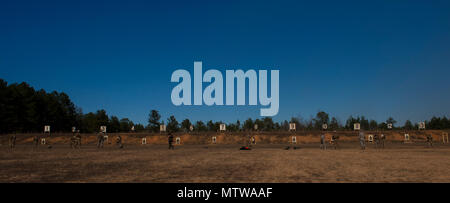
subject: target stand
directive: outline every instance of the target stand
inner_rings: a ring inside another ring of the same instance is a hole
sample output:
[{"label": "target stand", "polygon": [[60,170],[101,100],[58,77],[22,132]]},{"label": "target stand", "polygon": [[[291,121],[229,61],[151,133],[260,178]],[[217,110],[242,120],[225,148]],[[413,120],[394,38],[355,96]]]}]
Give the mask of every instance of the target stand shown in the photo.
[{"label": "target stand", "polygon": [[448,134],[449,133],[445,132],[442,134],[442,138],[440,139],[442,139],[442,143],[444,144],[448,144],[449,142]]}]

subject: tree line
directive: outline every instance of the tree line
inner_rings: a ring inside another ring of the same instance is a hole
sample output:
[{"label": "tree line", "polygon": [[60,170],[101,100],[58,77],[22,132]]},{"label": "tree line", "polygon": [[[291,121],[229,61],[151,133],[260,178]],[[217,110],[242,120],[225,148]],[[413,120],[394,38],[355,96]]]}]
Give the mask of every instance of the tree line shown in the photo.
[{"label": "tree line", "polygon": [[45,125],[51,125],[51,132],[71,132],[73,126],[82,132],[90,133],[99,131],[99,126],[106,125],[109,132],[130,132],[131,126],[135,126],[136,131],[142,131],[146,128],[140,124],[135,124],[127,118],[120,119],[115,116],[108,116],[105,110],[99,110],[95,113],[91,112],[83,115],[81,108],[76,107],[67,94],[63,92],[46,92],[44,89],[36,90],[25,82],[9,84],[0,78],[0,133],[32,133],[43,132]]},{"label": "tree line", "polygon": [[[411,130],[418,129],[418,123],[414,124],[408,119],[403,126],[397,126],[397,121],[390,117],[385,121],[380,123],[374,120],[369,120],[362,116],[355,117],[351,116],[347,119],[344,125],[335,117],[330,118],[329,114],[323,111],[319,111],[314,118],[307,120],[295,117],[292,117],[289,121],[285,120],[281,122],[274,122],[271,117],[267,117],[260,119],[254,119],[249,118],[242,123],[241,123],[240,119],[233,123],[228,123],[226,126],[226,130],[231,132],[256,130],[263,131],[285,131],[289,130],[289,123],[296,123],[296,130],[304,130],[308,131],[315,130],[322,130],[323,124],[327,124],[327,130],[353,130],[355,123],[359,123],[362,130],[388,130],[388,124],[392,124],[392,129],[398,129]],[[225,122],[214,122],[211,120],[205,123],[202,121],[197,121],[193,123],[188,119],[184,119],[180,124],[173,115],[168,118],[166,122],[160,120],[161,116],[157,110],[152,110],[149,115],[149,125],[148,130],[152,132],[159,132],[160,125],[166,125],[167,131],[174,132],[184,131],[187,132],[191,130],[198,132],[202,132],[211,131],[215,132],[219,131],[220,127]],[[425,121],[426,129],[450,129],[450,120],[445,117],[433,117],[430,121]]]},{"label": "tree line", "polygon": [[[129,118],[119,118],[116,116],[108,116],[105,110],[101,110],[84,114],[81,109],[74,104],[66,93],[62,92],[46,92],[44,89],[36,90],[25,82],[9,84],[0,78],[0,133],[32,133],[43,132],[44,125],[51,125],[51,132],[70,132],[73,126],[84,133],[89,133],[98,132],[100,126],[107,126],[107,132],[130,132],[133,125],[135,132],[159,132],[160,124],[165,124],[168,130],[173,132],[184,131],[190,131],[192,126],[194,131],[200,132],[211,131],[218,131],[222,122],[215,122],[211,120],[206,122],[200,121],[191,122],[189,119],[183,119],[180,124],[172,114],[166,121],[162,121],[160,113],[156,110],[150,111],[147,125],[133,123]],[[374,130],[387,129],[388,124],[392,124],[394,129],[404,129],[409,130],[418,129],[418,123],[414,124],[408,120],[402,125],[397,125],[397,122],[390,116],[386,121],[378,123],[377,121],[368,119],[363,116],[354,117],[350,116],[343,125],[335,116],[330,118],[329,114],[323,111],[319,111],[314,117],[307,120],[297,117],[293,117],[288,121],[275,122],[271,117],[267,117],[259,119],[254,119],[249,118],[242,122],[239,120],[226,125],[227,130],[232,132],[254,130],[256,124],[259,131],[285,131],[289,130],[289,123],[295,123],[297,130],[321,130],[323,124],[327,124],[329,130],[353,130],[353,123],[360,123],[362,129],[369,130]],[[450,129],[450,123],[449,118],[445,117],[434,117],[426,122],[426,129]]]}]

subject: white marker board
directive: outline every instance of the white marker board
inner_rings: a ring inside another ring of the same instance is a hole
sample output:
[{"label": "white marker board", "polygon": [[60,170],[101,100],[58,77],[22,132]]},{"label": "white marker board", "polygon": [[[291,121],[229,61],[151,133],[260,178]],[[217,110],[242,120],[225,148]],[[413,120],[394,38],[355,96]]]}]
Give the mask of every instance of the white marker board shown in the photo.
[{"label": "white marker board", "polygon": [[220,131],[226,131],[226,124],[220,124]]},{"label": "white marker board", "polygon": [[166,125],[160,125],[160,132],[166,132]]},{"label": "white marker board", "polygon": [[442,135],[442,140],[444,144],[447,143],[449,143],[448,133],[445,133],[445,131]]},{"label": "white marker board", "polygon": [[107,127],[105,126],[100,126],[100,132],[105,133],[106,133],[106,131]]},{"label": "white marker board", "polygon": [[355,123],[354,126],[354,130],[360,130],[360,123]]},{"label": "white marker board", "polygon": [[368,140],[369,142],[373,142],[374,138],[374,135],[370,134],[368,136]]},{"label": "white marker board", "polygon": [[424,130],[425,128],[425,122],[419,122],[419,129],[420,129]]},{"label": "white marker board", "polygon": [[392,123],[388,123],[387,126],[388,129],[392,129],[393,128],[393,124]]},{"label": "white marker board", "polygon": [[296,123],[290,123],[289,126],[289,130],[294,130],[295,132],[296,128]]}]

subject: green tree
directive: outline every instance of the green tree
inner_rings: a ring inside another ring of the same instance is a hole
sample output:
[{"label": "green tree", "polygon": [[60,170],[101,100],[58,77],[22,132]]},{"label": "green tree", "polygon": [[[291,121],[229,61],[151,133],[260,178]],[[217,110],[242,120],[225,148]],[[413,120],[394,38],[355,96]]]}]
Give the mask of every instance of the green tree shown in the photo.
[{"label": "green tree", "polygon": [[132,127],[133,126],[134,126],[133,122],[131,121],[127,118],[122,118],[120,121],[120,132],[130,132]]},{"label": "green tree", "polygon": [[150,131],[153,132],[159,132],[159,127],[161,123],[160,122],[161,116],[157,110],[151,110],[150,114],[149,112],[148,126]]},{"label": "green tree", "polygon": [[359,117],[358,117],[360,124],[361,129],[366,130],[370,129],[370,125],[368,119],[367,119],[363,116]]},{"label": "green tree", "polygon": [[244,120],[243,129],[249,131],[250,131],[254,129],[254,123],[252,119],[250,118],[248,118],[245,122]]},{"label": "green tree", "polygon": [[330,122],[329,128],[332,130],[336,130],[340,128],[340,126],[338,120],[334,117],[333,116]]},{"label": "green tree", "polygon": [[197,121],[194,128],[196,132],[197,131],[202,132],[207,131],[207,127],[205,125],[202,121]]},{"label": "green tree", "polygon": [[120,131],[121,127],[121,124],[118,118],[119,117],[113,116],[111,116],[109,124],[107,127],[107,130],[108,128],[110,132],[116,132]]},{"label": "green tree", "polygon": [[377,121],[373,120],[372,119],[369,123],[369,129],[372,130],[376,130],[378,127],[378,125]]},{"label": "green tree", "polygon": [[325,124],[329,125],[329,114],[323,111],[319,111],[316,115],[316,116],[313,120],[314,124],[314,128],[319,130],[322,129],[322,125]]},{"label": "green tree", "polygon": [[141,132],[145,131],[145,129],[144,125],[140,124],[136,124],[135,127],[135,132]]},{"label": "green tree", "polygon": [[387,127],[387,123],[383,122],[379,124],[378,127],[380,129],[385,130],[389,129]]},{"label": "green tree", "polygon": [[263,124],[263,128],[264,126],[263,130],[266,131],[273,131],[275,127],[275,125],[272,118],[270,117],[265,117],[262,122]]},{"label": "green tree", "polygon": [[167,129],[170,132],[178,132],[179,130],[179,124],[175,117],[173,115],[168,118]]},{"label": "green tree", "polygon": [[187,132],[190,131],[190,128],[192,124],[191,123],[189,119],[184,119],[181,124],[182,131],[183,130]]},{"label": "green tree", "polygon": [[406,120],[406,121],[403,127],[405,130],[410,130],[414,129],[414,126],[410,120]]}]

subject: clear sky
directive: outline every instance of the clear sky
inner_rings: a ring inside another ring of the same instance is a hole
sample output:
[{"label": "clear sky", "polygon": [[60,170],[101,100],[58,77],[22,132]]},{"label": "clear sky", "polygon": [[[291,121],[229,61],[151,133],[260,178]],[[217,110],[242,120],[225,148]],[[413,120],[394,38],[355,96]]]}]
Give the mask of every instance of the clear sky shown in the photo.
[{"label": "clear sky", "polygon": [[203,69],[270,69],[280,69],[280,110],[273,120],[280,121],[296,115],[308,119],[319,110],[324,110],[344,122],[351,115],[362,115],[382,122],[391,115],[402,124],[407,118],[415,122],[435,116],[450,116],[450,1],[379,0],[373,1],[136,1],[41,1],[1,0],[0,5],[0,77],[9,83],[26,81],[37,89],[65,91],[84,113],[104,109],[111,115],[129,118],[135,122],[145,123],[150,109],[159,109],[165,121],[169,115],[175,115],[179,119],[229,121],[243,120],[249,117],[258,118],[260,107],[217,106],[209,107],[175,107],[171,101],[171,90],[176,84],[170,82],[172,71],[182,68],[193,72],[193,61],[203,61]]}]

